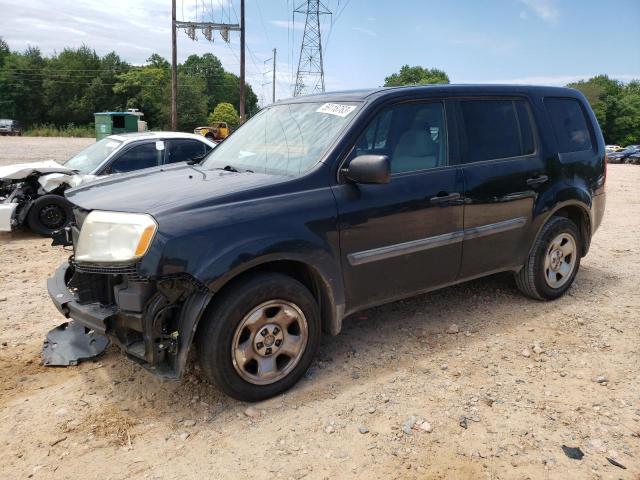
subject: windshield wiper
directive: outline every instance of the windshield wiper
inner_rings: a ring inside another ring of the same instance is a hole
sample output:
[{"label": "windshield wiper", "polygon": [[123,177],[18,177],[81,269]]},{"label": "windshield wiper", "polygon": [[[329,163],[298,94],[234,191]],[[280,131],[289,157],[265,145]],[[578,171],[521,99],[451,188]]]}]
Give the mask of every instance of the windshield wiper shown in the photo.
[{"label": "windshield wiper", "polygon": [[222,170],[235,173],[254,173],[254,171],[249,169],[243,169],[235,167],[231,165],[226,165],[225,167],[221,167],[211,168],[211,170]]},{"label": "windshield wiper", "polygon": [[225,167],[221,167],[213,168],[213,170],[222,170],[235,173],[248,172],[253,173],[253,171],[245,169],[246,170],[242,170],[231,165],[226,165]]}]

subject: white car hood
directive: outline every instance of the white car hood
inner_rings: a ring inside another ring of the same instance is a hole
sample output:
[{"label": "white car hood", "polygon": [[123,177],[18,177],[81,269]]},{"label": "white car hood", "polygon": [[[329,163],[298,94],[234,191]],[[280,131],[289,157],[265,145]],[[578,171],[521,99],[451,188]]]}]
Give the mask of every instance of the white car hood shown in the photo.
[{"label": "white car hood", "polygon": [[71,187],[75,187],[87,182],[92,181],[98,177],[94,175],[83,175],[77,174],[72,170],[52,160],[18,164],[0,167],[0,180],[20,180],[26,178],[34,173],[40,173],[38,181],[44,191],[48,193],[65,184]]},{"label": "white car hood", "polygon": [[0,179],[17,180],[25,178],[34,173],[59,173],[69,175],[74,175],[74,171],[52,160],[45,160],[47,161],[34,162],[18,164],[6,166],[0,166]]}]

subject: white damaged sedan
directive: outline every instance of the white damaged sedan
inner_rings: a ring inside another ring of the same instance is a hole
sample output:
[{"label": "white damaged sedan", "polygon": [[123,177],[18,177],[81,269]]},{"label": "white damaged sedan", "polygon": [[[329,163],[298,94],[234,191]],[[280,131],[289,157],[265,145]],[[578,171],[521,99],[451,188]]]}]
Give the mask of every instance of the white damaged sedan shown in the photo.
[{"label": "white damaged sedan", "polygon": [[0,167],[0,231],[9,231],[26,224],[33,232],[48,236],[70,224],[73,219],[72,208],[63,193],[68,189],[89,182],[101,176],[150,168],[185,161],[197,162],[204,158],[216,145],[204,137],[192,134],[173,132],[143,132],[109,136],[93,144],[62,164],[50,160],[38,162],[18,164]]}]

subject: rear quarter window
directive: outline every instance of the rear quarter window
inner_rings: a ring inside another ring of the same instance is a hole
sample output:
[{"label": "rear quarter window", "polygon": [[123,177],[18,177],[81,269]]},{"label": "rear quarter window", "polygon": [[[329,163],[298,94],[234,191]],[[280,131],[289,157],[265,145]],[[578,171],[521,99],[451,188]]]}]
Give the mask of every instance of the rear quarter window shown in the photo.
[{"label": "rear quarter window", "polygon": [[558,146],[559,153],[565,153],[589,150],[592,149],[592,144],[587,121],[582,107],[579,101],[575,99],[546,97],[544,103],[553,127]]}]

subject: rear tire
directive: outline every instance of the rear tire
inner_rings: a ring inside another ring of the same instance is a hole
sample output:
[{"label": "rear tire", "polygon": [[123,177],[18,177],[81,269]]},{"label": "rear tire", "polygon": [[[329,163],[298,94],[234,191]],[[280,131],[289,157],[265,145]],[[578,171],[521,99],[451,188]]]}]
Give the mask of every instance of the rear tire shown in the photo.
[{"label": "rear tire", "polygon": [[210,381],[226,394],[240,400],[254,402],[280,394],[290,388],[304,375],[317,351],[321,334],[319,308],[315,299],[306,287],[293,278],[277,273],[263,273],[240,280],[222,294],[213,307],[207,311],[197,334],[197,355],[202,369]]},{"label": "rear tire", "polygon": [[521,270],[515,274],[516,283],[520,291],[529,297],[539,300],[553,300],[563,295],[571,286],[579,269],[583,249],[582,240],[577,226],[569,219],[562,217],[552,217],[543,227],[536,239],[526,262]]},{"label": "rear tire", "polygon": [[26,223],[33,232],[46,236],[51,236],[54,231],[62,229],[71,223],[73,219],[73,211],[70,203],[63,196],[52,194],[48,194],[37,199],[33,202],[26,219]]}]

